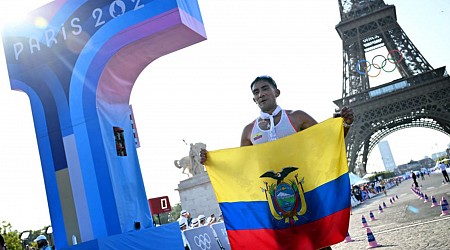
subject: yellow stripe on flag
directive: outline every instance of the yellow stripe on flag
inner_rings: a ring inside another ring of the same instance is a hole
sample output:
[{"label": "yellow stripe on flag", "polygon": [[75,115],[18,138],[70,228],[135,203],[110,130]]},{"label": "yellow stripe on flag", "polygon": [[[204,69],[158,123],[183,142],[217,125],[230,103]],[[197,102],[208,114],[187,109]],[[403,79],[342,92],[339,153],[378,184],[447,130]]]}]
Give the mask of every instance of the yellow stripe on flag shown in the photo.
[{"label": "yellow stripe on flag", "polygon": [[348,172],[342,118],[331,118],[296,134],[272,142],[251,146],[226,149],[208,152],[208,159],[205,165],[215,191],[218,202],[259,201],[265,201],[266,199],[263,189],[267,187],[263,182],[274,181],[267,177],[260,178],[261,174],[271,170],[279,173],[283,168],[291,166],[299,168],[292,175],[298,174],[298,181],[304,180],[303,184],[304,192],[308,192],[323,184],[331,181]]}]

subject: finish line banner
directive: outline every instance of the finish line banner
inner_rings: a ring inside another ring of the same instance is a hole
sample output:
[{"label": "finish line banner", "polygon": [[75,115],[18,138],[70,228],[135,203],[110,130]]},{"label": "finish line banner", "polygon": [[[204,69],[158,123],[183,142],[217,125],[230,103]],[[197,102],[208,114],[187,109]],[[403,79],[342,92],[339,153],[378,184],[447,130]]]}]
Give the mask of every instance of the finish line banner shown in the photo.
[{"label": "finish line banner", "polygon": [[293,135],[271,142],[252,146],[220,150],[209,152],[206,167],[218,201],[223,214],[231,249],[317,249],[332,245],[343,241],[348,231],[350,211],[350,199],[349,180],[342,118],[332,118]]}]

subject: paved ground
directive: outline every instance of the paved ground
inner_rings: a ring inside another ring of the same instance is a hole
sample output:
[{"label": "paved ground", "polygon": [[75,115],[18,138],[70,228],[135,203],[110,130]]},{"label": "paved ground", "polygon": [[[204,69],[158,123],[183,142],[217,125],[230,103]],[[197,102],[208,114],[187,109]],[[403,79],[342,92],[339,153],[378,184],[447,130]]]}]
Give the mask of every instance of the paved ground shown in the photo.
[{"label": "paved ground", "polygon": [[[347,243],[343,242],[336,245],[332,246],[332,250],[345,249],[366,249],[368,243],[366,231],[368,229],[362,227],[362,214],[366,219],[368,224],[375,237],[376,242],[383,246],[378,249],[408,249],[412,250],[431,249],[447,250],[450,249],[450,215],[441,216],[441,206],[431,208],[431,202],[425,203],[414,194],[411,190],[412,179],[409,179],[401,183],[398,187],[394,187],[388,191],[387,196],[383,194],[376,196],[353,209],[350,221],[349,231],[350,237],[355,241]],[[426,176],[424,181],[419,180],[419,185],[422,185],[421,191],[429,197],[434,196],[439,202],[443,196],[450,202],[450,184],[442,184],[443,175],[439,173]],[[385,201],[387,208],[383,209],[383,213],[379,213],[377,206]],[[393,204],[390,204],[389,199],[397,194],[398,198]],[[370,211],[372,212],[377,221],[370,221]]]}]

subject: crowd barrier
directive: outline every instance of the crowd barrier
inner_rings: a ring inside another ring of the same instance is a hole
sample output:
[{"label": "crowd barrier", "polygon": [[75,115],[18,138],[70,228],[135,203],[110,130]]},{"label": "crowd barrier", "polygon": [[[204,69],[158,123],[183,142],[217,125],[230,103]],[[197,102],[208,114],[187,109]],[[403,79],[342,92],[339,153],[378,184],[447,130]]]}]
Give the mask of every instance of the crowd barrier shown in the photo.
[{"label": "crowd barrier", "polygon": [[190,250],[231,250],[224,222],[219,222],[213,224],[209,226],[205,226],[188,229],[182,232],[184,236],[188,243]]}]

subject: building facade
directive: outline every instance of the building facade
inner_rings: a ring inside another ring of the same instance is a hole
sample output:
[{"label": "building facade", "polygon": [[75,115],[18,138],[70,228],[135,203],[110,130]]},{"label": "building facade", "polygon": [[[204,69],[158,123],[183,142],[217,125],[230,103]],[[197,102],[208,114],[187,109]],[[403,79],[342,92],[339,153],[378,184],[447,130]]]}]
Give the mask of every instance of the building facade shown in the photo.
[{"label": "building facade", "polygon": [[384,166],[386,171],[394,171],[396,167],[396,165],[391,151],[390,148],[388,141],[381,141],[378,145],[379,149],[382,159]]}]

